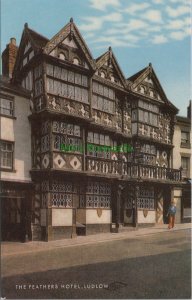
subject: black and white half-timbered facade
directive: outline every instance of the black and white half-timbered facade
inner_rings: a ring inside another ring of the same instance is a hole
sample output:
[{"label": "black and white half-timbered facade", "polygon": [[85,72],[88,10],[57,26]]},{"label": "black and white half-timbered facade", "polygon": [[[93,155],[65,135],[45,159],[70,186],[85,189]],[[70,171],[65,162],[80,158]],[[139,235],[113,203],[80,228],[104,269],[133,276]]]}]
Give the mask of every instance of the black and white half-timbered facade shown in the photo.
[{"label": "black and white half-timbered facade", "polygon": [[[175,119],[178,110],[167,98],[151,64],[128,79],[125,78],[111,48],[98,58],[94,59],[72,18],[69,23],[50,40],[30,29],[26,23],[18,51],[12,80],[14,84],[30,91],[31,99],[31,111],[29,118],[31,129],[28,136],[31,141],[31,166],[30,173],[33,184],[31,191],[33,200],[31,215],[31,235],[34,240],[50,240],[76,236],[78,234],[89,234],[101,232],[119,231],[125,226],[153,225],[157,223],[163,223],[171,199],[175,197],[179,209],[181,197],[181,170],[172,168],[173,160],[173,146],[172,142]],[[178,223],[180,218],[178,213]]]}]

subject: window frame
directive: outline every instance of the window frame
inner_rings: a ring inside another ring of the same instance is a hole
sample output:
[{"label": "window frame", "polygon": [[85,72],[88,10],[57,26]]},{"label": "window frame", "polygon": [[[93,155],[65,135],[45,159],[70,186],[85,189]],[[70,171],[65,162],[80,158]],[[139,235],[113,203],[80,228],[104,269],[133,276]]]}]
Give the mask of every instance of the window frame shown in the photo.
[{"label": "window frame", "polygon": [[[187,178],[191,177],[190,176],[190,156],[181,155],[181,163],[182,177]],[[184,167],[183,166],[183,160],[186,160],[186,168]]]},{"label": "window frame", "polygon": [[[7,95],[0,93],[0,116],[3,116],[9,118],[15,118],[15,104],[14,97],[12,96]],[[3,108],[1,102],[1,100],[6,100],[12,102],[12,109]],[[7,114],[2,112],[1,109],[8,110],[12,110],[12,114]]]},{"label": "window frame", "polygon": [[[4,140],[0,140],[0,170],[9,172],[13,172],[14,170],[14,162],[15,146],[15,142],[11,141]],[[2,166],[3,155],[2,157],[3,152],[8,153],[12,153],[11,158],[11,166],[7,167],[3,165]],[[12,150],[10,151],[9,152],[6,148],[6,151],[2,151],[1,147],[1,143],[6,143],[12,146]]]},{"label": "window frame", "polygon": [[[181,148],[190,148],[190,132],[186,130],[181,130],[181,145],[180,143]],[[182,137],[182,133],[183,135],[185,133],[187,137],[187,139],[183,139]]]}]

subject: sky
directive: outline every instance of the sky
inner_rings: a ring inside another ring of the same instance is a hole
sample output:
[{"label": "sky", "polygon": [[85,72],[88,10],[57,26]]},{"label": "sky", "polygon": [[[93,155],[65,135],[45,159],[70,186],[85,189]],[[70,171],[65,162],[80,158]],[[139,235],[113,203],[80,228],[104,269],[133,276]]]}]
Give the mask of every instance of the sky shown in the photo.
[{"label": "sky", "polygon": [[190,0],[77,0],[1,0],[1,53],[5,48],[11,37],[15,37],[19,45],[25,22],[27,22],[29,27],[50,39],[62,28],[68,23],[71,17],[79,29],[89,48],[94,58],[96,58],[106,51],[111,46],[125,77],[128,78],[151,63],[169,100],[180,110],[179,114],[184,116],[186,115],[188,103],[191,98],[190,81],[190,55],[191,51],[190,22]]}]

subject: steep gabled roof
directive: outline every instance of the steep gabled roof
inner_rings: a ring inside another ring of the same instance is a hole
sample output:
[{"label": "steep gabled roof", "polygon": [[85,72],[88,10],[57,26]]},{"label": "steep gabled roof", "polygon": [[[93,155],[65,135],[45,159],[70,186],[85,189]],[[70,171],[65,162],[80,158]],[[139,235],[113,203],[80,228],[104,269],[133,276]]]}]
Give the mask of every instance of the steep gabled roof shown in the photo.
[{"label": "steep gabled roof", "polygon": [[162,101],[172,109],[177,112],[178,112],[178,110],[168,99],[164,91],[156,74],[153,68],[151,63],[149,63],[148,67],[146,67],[141,70],[132,76],[127,79],[128,81],[132,83],[131,85],[131,89],[134,90],[139,84],[143,82],[143,81],[148,75],[152,79],[158,91],[162,98]]},{"label": "steep gabled roof", "polygon": [[144,68],[133,75],[126,80],[128,80],[133,82],[144,72],[146,72],[144,71],[148,68],[146,67]]},{"label": "steep gabled roof", "polygon": [[88,62],[92,69],[96,69],[95,62],[89,49],[87,45],[79,31],[72,18],[71,18],[69,23],[62,28],[59,32],[50,39],[45,46],[43,52],[46,54],[50,54],[53,49],[68,37],[71,39],[75,39],[75,41],[83,52]]},{"label": "steep gabled roof", "polygon": [[126,80],[124,75],[122,71],[114,54],[111,47],[109,47],[108,51],[107,51],[96,59],[96,65],[97,69],[99,69],[109,61],[112,65],[117,73],[123,86],[126,86]]},{"label": "steep gabled roof", "polygon": [[29,28],[27,28],[28,33],[31,39],[36,46],[36,47],[41,48],[42,48],[46,45],[49,40],[49,39],[41,35],[33,30]]},{"label": "steep gabled roof", "polygon": [[28,40],[29,43],[30,41],[31,46],[35,53],[36,53],[42,50],[42,48],[46,45],[49,40],[45,37],[41,35],[33,30],[29,28],[27,23],[25,23],[24,28],[19,46],[16,60],[13,73],[13,78],[21,62],[23,51],[24,53],[24,48]]}]

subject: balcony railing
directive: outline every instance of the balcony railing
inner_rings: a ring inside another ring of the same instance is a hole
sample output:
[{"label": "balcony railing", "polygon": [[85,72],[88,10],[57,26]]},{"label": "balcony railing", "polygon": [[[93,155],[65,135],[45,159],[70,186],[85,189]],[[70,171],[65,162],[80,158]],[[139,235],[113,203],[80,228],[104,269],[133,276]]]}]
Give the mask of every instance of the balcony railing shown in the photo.
[{"label": "balcony railing", "polygon": [[123,175],[129,178],[133,178],[137,179],[141,178],[150,179],[164,180],[175,181],[181,181],[182,177],[181,176],[181,170],[162,167],[135,163],[118,161],[119,160],[109,160],[92,157],[87,157],[86,160],[86,171],[90,171],[90,172],[107,174],[116,175]]}]

